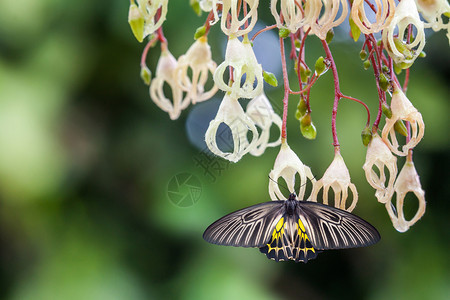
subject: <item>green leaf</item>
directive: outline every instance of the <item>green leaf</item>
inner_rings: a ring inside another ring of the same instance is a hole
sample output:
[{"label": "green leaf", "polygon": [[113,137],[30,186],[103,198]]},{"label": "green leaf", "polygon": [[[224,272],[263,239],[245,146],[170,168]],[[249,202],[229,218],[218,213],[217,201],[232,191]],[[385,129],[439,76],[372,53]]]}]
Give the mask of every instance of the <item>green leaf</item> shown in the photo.
[{"label": "green leaf", "polygon": [[278,82],[274,74],[269,72],[263,71],[263,77],[265,82],[272,86],[276,87],[278,86]]},{"label": "green leaf", "polygon": [[361,30],[360,29],[354,22],[350,14],[349,19],[349,21],[351,32],[352,37],[355,42],[358,40],[361,34]]}]

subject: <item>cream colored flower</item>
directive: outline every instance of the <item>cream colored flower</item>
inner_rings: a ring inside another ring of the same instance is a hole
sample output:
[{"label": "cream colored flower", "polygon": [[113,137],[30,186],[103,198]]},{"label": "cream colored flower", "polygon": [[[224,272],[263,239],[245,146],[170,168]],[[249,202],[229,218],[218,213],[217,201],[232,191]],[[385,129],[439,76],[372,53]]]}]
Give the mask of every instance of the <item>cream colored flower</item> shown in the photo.
[{"label": "cream colored flower", "polygon": [[[217,86],[223,91],[231,93],[231,97],[240,98],[248,98],[252,99],[262,93],[263,85],[262,67],[257,61],[250,42],[246,36],[241,43],[237,37],[230,37],[228,41],[225,57],[225,61],[218,66],[214,74],[214,80]],[[229,66],[233,68],[233,81],[231,87],[226,83],[223,78],[225,71],[229,69]],[[245,81],[241,86],[241,81],[245,74]],[[254,86],[255,80],[256,82],[256,86]]]},{"label": "cream colored flower", "polygon": [[304,200],[307,182],[308,178],[314,186],[316,182],[309,167],[304,165],[288,145],[285,140],[281,144],[280,151],[275,161],[274,166],[269,175],[270,179],[269,184],[269,194],[271,199],[275,201],[278,200],[285,200],[287,199],[281,192],[279,188],[278,181],[280,177],[284,179],[291,194],[295,192],[295,184],[296,174],[298,174],[300,179],[299,188],[297,195],[299,200]]},{"label": "cream colored flower", "polygon": [[[249,33],[253,28],[256,23],[257,19],[257,11],[259,0],[222,0],[222,7],[221,28],[224,33],[229,37],[233,36],[235,37],[243,35]],[[248,6],[247,13],[242,19],[239,19],[238,11],[242,12],[243,8],[238,8],[238,3],[242,3],[242,6]],[[245,28],[245,24],[248,20],[248,26]],[[229,22],[227,21],[228,17],[228,14],[230,14]]]},{"label": "cream colored flower", "polygon": [[[155,78],[151,81],[150,90],[150,96],[154,103],[164,111],[168,112],[171,119],[174,120],[178,118],[182,110],[189,105],[189,97],[183,97],[183,92],[181,88],[177,83],[175,75],[175,70],[177,67],[177,61],[169,51],[166,46],[163,46],[161,54],[157,66]],[[172,99],[168,99],[164,93],[163,87],[165,83],[170,87],[172,95]]]},{"label": "cream colored flower", "polygon": [[[219,108],[215,119],[211,121],[205,135],[205,140],[208,147],[211,152],[223,158],[233,162],[239,161],[245,154],[253,150],[258,140],[258,132],[252,120],[246,115],[238,101],[238,100],[227,93],[224,98]],[[217,131],[221,122],[228,126],[231,131],[233,142],[233,152],[224,152],[217,147]],[[250,142],[247,136],[250,130],[252,134],[252,138]]]},{"label": "cream colored flower", "polygon": [[[383,141],[378,134],[375,134],[368,146],[365,163],[363,166],[368,183],[377,191],[375,195],[379,202],[384,203],[389,202],[394,192],[394,184],[397,174],[397,158],[392,153],[388,147]],[[389,181],[386,185],[386,180],[385,167],[389,172]],[[378,172],[374,171],[377,167]]]},{"label": "cream colored flower", "polygon": [[272,15],[275,19],[278,28],[285,28],[289,29],[293,34],[301,27],[305,24],[305,13],[301,3],[297,0],[272,0],[270,6]]},{"label": "cream colored flower", "polygon": [[[421,186],[419,177],[412,161],[407,160],[398,177],[395,183],[394,188],[396,195],[396,205],[395,208],[391,201],[386,203],[386,208],[396,230],[400,232],[405,232],[423,216],[425,212],[426,203],[425,200],[425,193]],[[403,206],[405,197],[410,191],[418,198],[419,206],[415,215],[411,220],[407,221],[404,216]]]},{"label": "cream colored flower", "polygon": [[199,0],[199,4],[201,9],[206,12],[208,12],[213,11],[214,17],[214,18],[210,23],[210,25],[214,25],[219,19],[218,13],[217,10],[217,4],[222,4],[222,0]]},{"label": "cream colored flower", "polygon": [[[393,18],[389,25],[383,30],[382,37],[385,48],[389,55],[395,62],[397,64],[403,64],[405,68],[409,67],[419,55],[425,46],[425,40],[424,25],[419,16],[414,0],[402,0],[397,7]],[[405,32],[410,24],[415,27],[416,35],[412,43],[408,43],[404,40]],[[393,35],[399,35],[396,37]]]},{"label": "cream colored flower", "polygon": [[438,31],[447,27],[448,27],[448,23],[446,24],[444,23],[443,16],[445,14],[450,14],[450,6],[448,0],[415,0],[418,8],[418,10],[427,22],[426,26],[431,27],[434,31]]},{"label": "cream colored flower", "polygon": [[[355,24],[360,28],[361,32],[365,34],[369,34],[378,32],[383,29],[388,25],[389,25],[394,16],[395,8],[395,4],[394,0],[375,0],[374,6],[376,7],[375,22],[372,23],[367,16],[365,10],[365,0],[355,0],[352,5],[351,12],[351,16]],[[373,17],[371,14],[371,20]],[[372,15],[374,13],[371,11]],[[360,16],[362,19],[361,21]]]},{"label": "cream colored flower", "polygon": [[[386,118],[386,123],[382,131],[382,138],[392,152],[400,156],[407,156],[409,149],[413,149],[421,140],[423,138],[425,126],[421,114],[411,103],[400,88],[395,83],[391,102],[392,118]],[[402,151],[398,150],[399,145],[394,128],[395,123],[399,120],[408,121],[410,124],[412,130],[410,139],[408,143],[402,147]]]},{"label": "cream colored flower", "polygon": [[[192,104],[210,99],[218,90],[217,86],[214,83],[208,91],[205,91],[205,85],[207,82],[209,73],[214,74],[216,67],[216,63],[211,58],[211,53],[210,46],[208,45],[206,37],[201,37],[189,48],[186,54],[179,57],[176,72],[176,76],[178,83],[185,92],[187,92],[187,97],[191,100]],[[190,73],[192,77],[188,77]]]},{"label": "cream colored flower", "polygon": [[[134,30],[132,26],[133,32],[138,41],[141,42],[147,36],[151,34],[157,30],[163,23],[165,21],[167,12],[168,0],[154,0],[150,1],[146,0],[137,0],[138,10],[136,8],[134,0],[131,0],[131,3],[129,15],[129,21],[131,26],[131,21],[137,19],[138,17],[143,19],[144,23],[143,26],[144,26],[143,30]],[[155,23],[155,17],[159,9],[161,9],[161,13],[159,18]]]},{"label": "cream colored flower", "polygon": [[[330,188],[332,188],[334,195],[334,207],[342,209],[351,212],[356,206],[358,198],[356,187],[351,181],[349,172],[341,155],[337,151],[333,161],[325,172],[322,178],[317,181],[312,192],[312,201],[317,202],[318,194],[323,187],[323,204],[328,205],[328,193]],[[350,189],[352,196],[352,202],[348,207],[346,204],[349,192]]]},{"label": "cream colored flower", "polygon": [[[348,5],[346,0],[307,0],[305,7],[305,14],[307,17],[308,21],[305,21],[304,31],[305,31],[311,28],[310,34],[314,34],[323,40],[325,39],[328,31],[334,27],[339,26],[345,19],[348,13]],[[337,18],[339,11],[342,13]]]},{"label": "cream colored flower", "polygon": [[275,124],[279,129],[281,134],[281,130],[282,123],[281,119],[274,111],[268,99],[264,92],[250,101],[247,106],[246,113],[252,120],[256,126],[258,126],[261,130],[255,147],[250,153],[255,156],[259,156],[264,153],[264,152],[267,147],[274,147],[280,145],[281,141],[281,135],[280,135],[276,141],[269,143],[270,135],[270,131],[273,124]]}]

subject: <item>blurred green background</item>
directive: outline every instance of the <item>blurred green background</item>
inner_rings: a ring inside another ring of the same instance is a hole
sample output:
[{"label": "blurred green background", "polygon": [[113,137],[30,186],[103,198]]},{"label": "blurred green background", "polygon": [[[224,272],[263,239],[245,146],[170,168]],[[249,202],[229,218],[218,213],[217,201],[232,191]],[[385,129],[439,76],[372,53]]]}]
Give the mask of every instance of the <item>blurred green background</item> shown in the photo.
[{"label": "blurred green background", "polygon": [[[369,248],[325,252],[307,264],[289,262],[275,263],[254,249],[213,246],[201,240],[203,231],[213,221],[231,211],[268,200],[268,175],[279,149],[268,149],[262,157],[245,156],[239,163],[230,165],[213,180],[194,160],[202,152],[201,133],[215,113],[220,97],[188,109],[174,122],[150,100],[147,87],[139,79],[139,61],[143,46],[135,40],[127,23],[129,1],[2,0],[0,4],[0,299],[353,299],[448,299],[450,294],[449,229],[449,171],[450,163],[448,129],[449,97],[449,47],[444,33],[430,35],[425,49],[427,57],[416,62],[407,95],[423,115],[427,127],[425,137],[416,149],[414,160],[427,198],[427,211],[424,217],[406,233],[398,233],[393,227],[383,205],[377,202],[361,168],[365,158],[365,149],[359,140],[366,116],[362,106],[346,101],[340,102],[337,125],[343,155],[361,198],[355,212],[377,227],[383,238],[378,244]],[[330,123],[333,94],[331,74],[326,74],[312,90],[311,101],[318,137],[314,142],[302,138],[294,115],[297,99],[291,98],[288,131],[290,146],[317,177],[321,177],[333,157]],[[351,42],[344,25],[343,31],[338,30],[331,46],[338,67],[343,93],[365,100],[376,115],[377,97],[372,72],[363,70],[358,54],[361,44]],[[177,57],[185,53],[192,41],[193,33],[207,15],[197,18],[186,1],[170,1],[168,17],[164,27],[171,52]],[[200,181],[201,194],[196,204],[185,209],[170,203],[167,192],[170,180],[179,173],[193,174]],[[209,37],[214,59],[219,63],[223,60],[224,38],[217,24]],[[316,38],[307,40],[307,59],[312,64],[323,52]],[[283,97],[281,89],[266,88],[269,97],[276,107]],[[148,63],[154,73],[160,49],[151,48]],[[268,8],[260,4],[261,21],[273,22]],[[264,49],[262,56],[269,61],[280,56]],[[417,204],[408,199],[406,213],[412,215]],[[275,65],[266,69],[281,78]],[[273,32],[262,36],[277,38]]]}]

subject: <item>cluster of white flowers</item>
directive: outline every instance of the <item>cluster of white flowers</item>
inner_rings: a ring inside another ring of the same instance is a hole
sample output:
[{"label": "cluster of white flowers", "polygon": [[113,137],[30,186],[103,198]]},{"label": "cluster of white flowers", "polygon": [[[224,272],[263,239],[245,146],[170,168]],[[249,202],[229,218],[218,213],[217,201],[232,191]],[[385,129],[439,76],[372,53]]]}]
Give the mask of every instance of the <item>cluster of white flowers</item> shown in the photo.
[{"label": "cluster of white flowers", "polygon": [[[190,0],[191,7],[199,14],[203,11],[209,13],[206,22],[195,34],[195,41],[185,54],[176,59],[170,52],[161,27],[166,17],[169,0],[130,0],[129,23],[136,38],[141,42],[148,35],[151,39],[143,54],[142,73],[150,85],[150,96],[157,106],[168,113],[171,119],[177,119],[187,106],[210,99],[220,88],[225,94],[215,117],[210,123],[205,136],[206,144],[212,153],[235,163],[248,153],[257,156],[262,155],[267,147],[281,146],[270,175],[269,193],[272,200],[286,199],[279,189],[278,180],[283,179],[291,193],[296,192],[299,198],[329,204],[329,193],[334,195],[333,203],[335,207],[351,212],[357,204],[358,194],[341,154],[334,125],[333,131],[335,156],[322,178],[316,181],[309,167],[303,164],[287,143],[285,127],[286,118],[282,120],[274,111],[264,92],[264,80],[273,85],[275,80],[264,72],[253,51],[253,44],[248,37],[258,19],[259,0]],[[374,123],[374,129],[367,142],[368,146],[366,160],[363,167],[369,184],[376,189],[375,195],[379,202],[385,204],[395,228],[403,233],[422,216],[425,210],[424,192],[421,188],[419,178],[412,162],[412,150],[424,136],[424,123],[421,115],[404,94],[392,70],[408,69],[420,55],[425,45],[425,28],[450,30],[449,23],[442,17],[450,15],[450,7],[447,0],[402,0],[396,5],[395,0],[355,0],[349,3],[345,0],[270,0],[270,10],[274,18],[274,25],[265,29],[279,28],[280,39],[290,36],[296,57],[296,71],[302,91],[299,118],[302,128],[311,128],[308,138],[314,139],[316,135],[312,124],[308,90],[333,62],[330,54],[327,59],[319,58],[313,76],[303,59],[304,39],[308,35],[315,35],[324,43],[329,42],[329,33],[349,16],[352,34],[355,41],[362,32],[367,40],[364,46],[370,50],[370,56],[365,63],[374,64],[380,103],[387,106],[385,95],[388,88],[392,88],[391,104],[381,136],[377,132],[379,120]],[[218,65],[211,59],[211,50],[207,42],[208,29],[218,22],[228,41],[224,61]],[[145,59],[149,45],[161,41],[161,56],[157,65],[155,77],[151,80],[151,74],[145,64]],[[412,220],[406,221],[403,214],[404,196],[409,192],[414,193],[419,200],[419,209]],[[231,133],[233,144],[232,150],[228,152],[218,148],[217,133],[221,124],[227,125]],[[396,133],[402,125],[407,136],[405,144],[400,147]],[[397,160],[396,156],[408,156],[405,165],[397,177]],[[284,77],[286,109],[289,92],[294,94],[286,84],[289,80]],[[238,100],[243,98],[250,99],[245,111]],[[272,127],[279,128],[280,135],[270,137]],[[382,42],[377,44],[374,34],[381,31]],[[311,182],[311,194],[306,196],[306,183]],[[336,86],[335,91],[337,99],[344,96]],[[300,179],[299,190],[295,191],[297,175]],[[335,84],[339,84],[334,70]],[[393,205],[394,194],[397,200]]]}]

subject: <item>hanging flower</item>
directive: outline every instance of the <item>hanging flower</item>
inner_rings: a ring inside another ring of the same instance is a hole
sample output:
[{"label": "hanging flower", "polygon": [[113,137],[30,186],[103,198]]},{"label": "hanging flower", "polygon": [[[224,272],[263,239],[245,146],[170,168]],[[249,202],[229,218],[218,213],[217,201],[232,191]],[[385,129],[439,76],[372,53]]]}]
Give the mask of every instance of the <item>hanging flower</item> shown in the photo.
[{"label": "hanging flower", "polygon": [[[253,122],[244,112],[237,99],[227,93],[224,98],[219,108],[215,119],[211,121],[205,135],[205,140],[208,147],[211,152],[223,158],[233,162],[237,162],[247,153],[253,150],[258,140],[258,132]],[[233,152],[224,152],[219,149],[217,145],[217,131],[221,122],[228,126],[231,131],[233,142]],[[247,136],[249,131],[252,133],[252,138],[250,142]]]},{"label": "hanging flower", "polygon": [[[214,74],[216,67],[216,63],[211,58],[211,52],[210,47],[207,42],[207,38],[205,36],[198,39],[188,50],[186,54],[181,56],[178,60],[178,66],[176,70],[176,76],[178,83],[185,92],[187,92],[187,97],[195,104],[209,99],[219,90],[215,84],[207,91],[205,91],[205,85],[208,79],[208,73]],[[191,69],[191,78],[189,78],[189,69]]]},{"label": "hanging flower", "polygon": [[199,5],[202,10],[206,12],[214,11],[213,12],[214,18],[210,23],[210,25],[214,25],[219,19],[218,13],[217,10],[217,4],[221,4],[223,2],[220,0],[199,0]]},{"label": "hanging flower", "polygon": [[270,135],[270,129],[274,123],[279,129],[281,134],[281,127],[282,123],[281,119],[274,111],[268,99],[264,92],[250,101],[247,106],[246,113],[252,120],[256,126],[258,126],[261,130],[255,147],[250,153],[255,156],[259,156],[264,153],[265,149],[268,147],[274,147],[280,145],[281,141],[281,135],[276,141],[269,143]]},{"label": "hanging flower", "polygon": [[[307,0],[305,7],[305,15],[307,16],[308,22],[305,21],[305,25],[303,29],[306,31],[311,28],[310,34],[314,34],[320,38],[320,39],[325,40],[328,31],[334,27],[339,26],[345,19],[348,13],[348,5],[346,0]],[[337,17],[339,10],[341,13],[339,17]]]},{"label": "hanging flower", "polygon": [[[365,163],[363,166],[368,183],[377,191],[375,195],[379,202],[384,203],[389,202],[394,192],[394,184],[397,173],[397,158],[392,153],[377,133],[375,134],[368,146]],[[386,180],[385,167],[389,172],[389,181],[386,185]],[[378,168],[378,175],[374,169]]]},{"label": "hanging flower", "polygon": [[[177,83],[175,74],[175,70],[177,67],[177,61],[169,51],[164,43],[162,46],[162,51],[157,66],[155,78],[151,81],[150,90],[150,96],[154,103],[164,111],[168,112],[171,119],[174,120],[178,118],[182,110],[189,105],[189,97],[187,96],[183,98],[183,92],[181,88]],[[172,99],[169,99],[165,96],[163,88],[165,83],[167,83],[171,90],[172,95]]]},{"label": "hanging flower", "polygon": [[[400,65],[403,68],[407,68],[412,65],[415,59],[419,56],[425,45],[425,40],[424,25],[419,16],[414,0],[402,0],[397,7],[393,18],[389,25],[383,30],[382,39],[386,50],[395,63]],[[416,28],[416,35],[411,43],[407,40],[404,40],[405,32],[408,28],[410,24]]]},{"label": "hanging flower", "polygon": [[[364,34],[369,34],[378,32],[383,29],[388,25],[389,25],[394,16],[395,8],[395,2],[392,0],[375,0],[374,6],[376,7],[375,22],[371,23],[366,14],[365,9],[365,0],[355,0],[352,5],[351,12],[351,17],[354,22]],[[373,16],[370,17],[373,18]]]},{"label": "hanging flower", "polygon": [[428,22],[427,27],[431,27],[434,31],[438,31],[447,27],[448,29],[448,23],[446,24],[444,23],[443,16],[445,14],[450,14],[450,6],[447,0],[416,0],[416,5],[417,3],[418,10],[427,22]]},{"label": "hanging flower", "polygon": [[[356,187],[350,180],[351,180],[349,172],[342,157],[338,151],[337,151],[333,160],[321,179],[317,181],[312,192],[312,201],[317,202],[318,194],[323,187],[323,204],[328,205],[328,193],[330,188],[332,188],[334,195],[334,207],[342,209],[351,212],[356,206],[358,198]],[[349,190],[352,192],[352,202],[347,208],[346,206]]]},{"label": "hanging flower", "polygon": [[[305,17],[305,13],[303,7],[295,0],[272,0],[270,5],[272,14],[275,19],[278,28],[286,28],[294,33],[301,27],[306,23]],[[278,3],[279,5],[279,10],[278,7]]]},{"label": "hanging flower", "polygon": [[[240,98],[248,98],[252,99],[262,93],[263,85],[262,67],[257,61],[250,42],[246,36],[241,43],[237,37],[230,37],[228,41],[224,62],[218,66],[214,74],[214,80],[216,84],[221,90],[231,93],[231,97]],[[229,66],[233,68],[233,80],[231,86],[224,82],[223,76],[225,71],[229,69]],[[241,86],[241,81],[243,78],[245,74],[245,81]],[[256,82],[256,86],[254,86],[255,80]]]},{"label": "hanging flower", "polygon": [[[221,28],[224,33],[229,37],[233,36],[235,37],[243,35],[249,33],[253,28],[256,23],[257,19],[257,11],[259,0],[222,0],[222,9]],[[242,11],[244,6],[247,6],[247,12],[245,16],[239,21],[239,11]],[[238,7],[238,3],[242,3],[242,8]],[[246,26],[246,22],[248,22],[248,26]],[[230,14],[230,17],[227,15]]]},{"label": "hanging flower", "polygon": [[299,189],[297,195],[299,200],[304,200],[306,188],[307,178],[311,181],[314,187],[316,181],[309,167],[304,165],[297,156],[291,149],[285,139],[281,144],[280,151],[275,161],[274,166],[269,175],[270,179],[269,184],[269,193],[270,197],[273,201],[280,200],[286,200],[286,198],[280,191],[278,183],[278,179],[282,177],[286,183],[289,192],[294,194],[296,174],[300,176]]},{"label": "hanging flower", "polygon": [[[420,141],[423,138],[425,125],[423,121],[422,116],[406,97],[401,88],[394,84],[394,89],[392,97],[391,106],[392,114],[391,118],[386,118],[386,123],[382,131],[382,138],[392,152],[400,156],[407,156],[409,149],[413,149]],[[398,151],[399,144],[395,133],[394,126],[398,120],[409,121],[412,130],[410,139],[408,143],[402,147],[402,151]]]},{"label": "hanging flower", "polygon": [[[413,225],[424,215],[426,206],[425,197],[425,193],[421,186],[419,177],[412,161],[407,160],[406,163],[400,172],[394,186],[394,190],[396,194],[396,205],[395,208],[391,201],[386,203],[386,208],[389,215],[396,230],[400,232],[405,232]],[[411,220],[407,221],[404,216],[403,206],[405,197],[410,191],[417,197],[419,204],[418,210],[415,215]]]},{"label": "hanging flower", "polygon": [[[134,0],[131,0],[131,3],[129,11],[129,22],[133,32],[136,38],[141,43],[145,37],[151,34],[157,30],[163,23],[165,21],[167,12],[168,0],[154,0],[150,1],[146,0],[137,0],[138,5],[136,5]],[[155,21],[156,14],[160,9],[160,14],[159,19]]]}]

